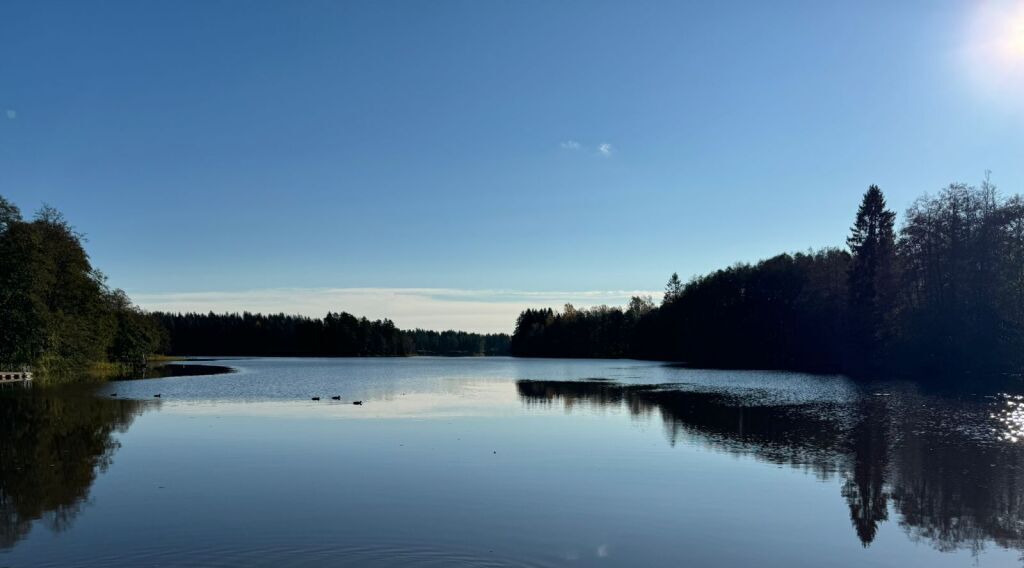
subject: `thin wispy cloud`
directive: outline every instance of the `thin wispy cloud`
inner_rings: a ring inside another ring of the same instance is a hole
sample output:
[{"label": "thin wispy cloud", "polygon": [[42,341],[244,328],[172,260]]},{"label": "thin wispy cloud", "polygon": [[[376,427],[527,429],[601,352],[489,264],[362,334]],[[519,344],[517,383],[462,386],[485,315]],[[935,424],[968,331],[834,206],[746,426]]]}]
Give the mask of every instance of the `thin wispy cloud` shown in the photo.
[{"label": "thin wispy cloud", "polygon": [[[585,150],[592,147],[588,147],[575,140],[569,140],[561,141],[560,145],[560,149],[574,151]],[[611,157],[615,150],[611,143],[604,142],[596,146],[596,153],[603,157]]]},{"label": "thin wispy cloud", "polygon": [[480,290],[429,288],[290,288],[275,289],[173,293],[131,293],[132,297],[142,308],[153,311],[184,312],[240,312],[285,313],[321,317],[329,311],[344,311],[373,319],[389,318],[402,328],[451,329],[480,332],[511,332],[518,314],[527,307],[560,309],[566,302],[581,307],[602,305],[625,306],[633,295],[650,295],[660,299],[661,292],[643,291],[548,291]]},{"label": "thin wispy cloud", "polygon": [[17,111],[13,109],[6,109],[5,113],[7,118],[11,120],[13,120],[17,118]]}]

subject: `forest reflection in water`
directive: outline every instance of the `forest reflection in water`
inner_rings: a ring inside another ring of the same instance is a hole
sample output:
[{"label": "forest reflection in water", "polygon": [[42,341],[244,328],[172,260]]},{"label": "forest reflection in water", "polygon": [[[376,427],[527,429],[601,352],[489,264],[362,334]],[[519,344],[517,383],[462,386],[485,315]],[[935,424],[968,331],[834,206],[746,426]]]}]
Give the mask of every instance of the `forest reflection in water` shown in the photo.
[{"label": "forest reflection in water", "polygon": [[56,533],[68,529],[88,499],[90,489],[97,475],[107,470],[119,445],[113,434],[125,431],[145,409],[157,406],[158,402],[94,397],[90,391],[74,392],[69,388],[62,389],[59,396],[49,389],[12,386],[0,389],[3,410],[0,414],[0,450],[0,549],[9,548],[28,535],[34,521],[38,520]]},{"label": "forest reflection in water", "polygon": [[838,477],[842,482],[840,495],[848,504],[851,524],[864,547],[870,546],[881,523],[896,520],[911,539],[927,542],[942,552],[963,549],[980,551],[989,541],[1007,549],[1024,550],[1024,449],[1015,441],[1020,438],[1022,397],[1003,394],[950,396],[924,393],[907,384],[866,389],[851,402],[824,401],[796,403],[734,393],[691,391],[679,385],[628,385],[603,380],[573,381],[519,380],[516,389],[526,405],[562,403],[568,413],[578,406],[626,408],[634,416],[660,415],[670,444],[684,442],[808,471],[824,480]]},{"label": "forest reflection in water", "polygon": [[[707,535],[762,545],[768,558],[818,561],[846,546],[845,566],[876,559],[920,561],[934,549],[961,553],[947,557],[948,565],[976,550],[997,563],[1024,550],[1024,448],[1019,442],[1023,420],[1019,396],[937,393],[898,383],[859,384],[837,377],[686,370],[648,363],[423,358],[397,361],[251,360],[232,374],[107,383],[97,388],[0,388],[0,550],[11,565],[66,565],[101,550],[95,536],[110,537],[115,554],[82,565],[136,565],[157,563],[156,554],[197,559],[216,549],[248,566],[244,552],[270,542],[259,554],[270,564],[309,552],[310,542],[334,543],[328,564],[381,534],[409,548],[458,534],[458,540],[436,545],[450,552],[469,543],[508,544],[508,558],[550,558],[593,538],[612,543],[623,565],[655,565],[660,555],[672,553],[734,566],[740,561]],[[795,550],[764,524],[808,522],[820,543]],[[777,485],[776,475],[791,467],[830,482]],[[746,456],[783,468],[735,466],[727,455]],[[309,394],[340,394],[346,403],[309,400]],[[886,536],[902,531],[921,548]],[[228,528],[238,518],[247,519],[247,532]],[[750,502],[751,495],[770,495],[769,506]],[[51,542],[44,528],[66,533]],[[593,496],[616,494],[615,505]],[[645,428],[630,429],[630,414]],[[397,549],[383,547],[382,560]]]}]

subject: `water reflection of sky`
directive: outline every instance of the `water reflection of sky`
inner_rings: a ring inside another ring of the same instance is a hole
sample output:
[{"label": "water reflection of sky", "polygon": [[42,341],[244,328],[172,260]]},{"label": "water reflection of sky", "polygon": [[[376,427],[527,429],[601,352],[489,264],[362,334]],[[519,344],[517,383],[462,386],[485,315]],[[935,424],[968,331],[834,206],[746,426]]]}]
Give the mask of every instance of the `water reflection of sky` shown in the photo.
[{"label": "water reflection of sky", "polygon": [[233,566],[325,565],[666,566],[728,566],[762,564],[812,566],[1015,564],[1024,547],[1024,455],[1009,433],[1021,433],[1018,395],[935,393],[902,383],[855,384],[843,378],[781,373],[694,371],[649,362],[419,358],[406,360],[248,360],[234,362],[240,373],[113,382],[80,400],[53,394],[1,400],[7,419],[0,493],[8,538],[0,565],[73,565],[210,564]]},{"label": "water reflection of sky", "polygon": [[[440,419],[460,417],[478,417],[517,414],[522,409],[514,383],[493,381],[482,382],[466,381],[453,381],[446,384],[444,389],[436,391],[389,392],[365,399],[344,399],[340,401],[331,400],[329,396],[322,396],[320,401],[304,400],[295,401],[271,400],[260,400],[249,402],[236,402],[221,400],[189,400],[169,402],[163,406],[163,412],[184,415],[226,415],[264,417],[297,418],[312,420],[353,420],[415,418],[424,419]],[[353,405],[354,400],[360,400],[361,405]]]}]

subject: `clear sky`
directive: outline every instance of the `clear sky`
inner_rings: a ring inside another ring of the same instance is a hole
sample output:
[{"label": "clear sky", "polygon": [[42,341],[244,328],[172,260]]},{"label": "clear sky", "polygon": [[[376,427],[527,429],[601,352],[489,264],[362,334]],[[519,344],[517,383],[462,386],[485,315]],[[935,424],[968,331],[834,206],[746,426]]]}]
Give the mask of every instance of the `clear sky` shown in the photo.
[{"label": "clear sky", "polygon": [[977,182],[987,169],[1005,193],[1024,192],[1024,2],[646,2],[642,1],[172,2],[33,1],[0,3],[0,192],[29,212],[45,202],[60,208],[87,237],[94,263],[145,307],[303,311],[318,314],[329,308],[392,318],[400,325],[508,330],[523,304],[621,302],[634,290],[659,290],[673,270],[685,278],[739,261],[843,242],[860,197],[869,184],[879,183],[898,212],[917,196],[956,181]]}]

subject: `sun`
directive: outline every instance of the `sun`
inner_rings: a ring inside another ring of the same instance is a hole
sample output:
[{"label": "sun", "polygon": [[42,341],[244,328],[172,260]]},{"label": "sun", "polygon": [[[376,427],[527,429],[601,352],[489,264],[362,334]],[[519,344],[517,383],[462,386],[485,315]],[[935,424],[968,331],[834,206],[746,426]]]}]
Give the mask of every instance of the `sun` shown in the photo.
[{"label": "sun", "polygon": [[1019,103],[1024,100],[1024,0],[1006,1],[981,1],[972,6],[973,13],[968,21],[964,53],[967,71],[973,83],[989,95]]},{"label": "sun", "polygon": [[990,64],[1015,66],[1024,63],[1024,0],[1017,0],[1010,2],[979,2],[976,6],[976,13],[970,33],[970,42],[979,53],[989,59]]},{"label": "sun", "polygon": [[1002,34],[1002,48],[1003,56],[1013,62],[1019,63],[1024,63],[1024,2],[1022,2],[1015,13],[1011,13],[1009,19],[1005,22]]}]

